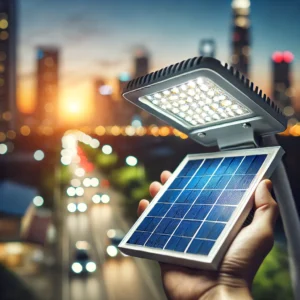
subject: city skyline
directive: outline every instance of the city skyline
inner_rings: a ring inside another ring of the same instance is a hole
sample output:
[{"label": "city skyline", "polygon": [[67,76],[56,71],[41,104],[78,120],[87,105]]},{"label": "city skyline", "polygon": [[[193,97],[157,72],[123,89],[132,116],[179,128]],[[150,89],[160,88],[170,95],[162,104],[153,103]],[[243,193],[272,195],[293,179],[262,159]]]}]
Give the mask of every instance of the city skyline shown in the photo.
[{"label": "city skyline", "polygon": [[[29,0],[20,3],[19,42],[19,63],[18,68],[19,74],[19,106],[22,111],[32,112],[34,101],[35,50],[38,45],[54,45],[60,48],[62,57],[60,106],[63,110],[65,103],[74,97],[82,97],[83,104],[90,103],[92,79],[99,76],[113,80],[117,78],[119,73],[123,71],[129,71],[133,73],[134,46],[143,46],[149,51],[151,58],[151,71],[169,64],[197,55],[199,42],[203,38],[212,38],[216,40],[217,49],[216,58],[228,62],[231,53],[232,17],[231,1],[200,1],[190,1],[184,4],[172,3],[168,0],[162,1],[153,1],[149,4],[145,3],[114,1],[114,3],[102,3],[93,0],[87,1],[73,1],[67,0],[62,3],[58,1]],[[293,86],[299,85],[300,81],[299,50],[299,41],[293,37],[297,37],[297,10],[292,7],[294,0],[284,2],[277,0],[260,3],[252,3],[250,15],[251,25],[251,62],[250,69],[251,79],[270,95],[271,88],[272,70],[271,57],[273,52],[277,50],[288,50],[294,53],[295,59],[292,67],[294,75]],[[287,12],[283,13],[285,7]]]}]

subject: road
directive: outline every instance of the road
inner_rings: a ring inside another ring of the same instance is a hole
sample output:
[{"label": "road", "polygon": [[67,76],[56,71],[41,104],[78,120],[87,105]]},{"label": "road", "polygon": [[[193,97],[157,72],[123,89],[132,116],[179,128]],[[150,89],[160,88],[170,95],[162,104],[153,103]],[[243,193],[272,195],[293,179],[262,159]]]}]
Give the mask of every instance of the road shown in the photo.
[{"label": "road", "polygon": [[[130,226],[124,216],[121,204],[122,196],[112,188],[94,188],[90,187],[85,189],[85,193],[83,197],[75,199],[66,195],[62,197],[65,204],[64,230],[63,239],[62,300],[93,300],[128,300],[143,299],[147,300],[159,299],[166,300],[160,281],[160,275],[157,263],[130,257],[110,258],[106,255],[107,239],[107,231],[110,229],[120,229],[126,232]],[[91,247],[91,255],[98,267],[97,271],[84,278],[80,277],[71,276],[69,270],[73,260],[75,245],[77,240],[84,240],[90,243]],[[75,201],[85,202],[88,206],[87,212],[82,213],[78,212],[70,214],[67,210],[67,204]],[[92,196],[98,192],[105,192],[110,196],[111,200],[109,204],[94,204],[91,200]],[[104,176],[97,171],[85,175],[85,177],[96,177],[101,181]],[[75,166],[70,165],[73,175]],[[74,174],[74,178],[78,178]]]}]

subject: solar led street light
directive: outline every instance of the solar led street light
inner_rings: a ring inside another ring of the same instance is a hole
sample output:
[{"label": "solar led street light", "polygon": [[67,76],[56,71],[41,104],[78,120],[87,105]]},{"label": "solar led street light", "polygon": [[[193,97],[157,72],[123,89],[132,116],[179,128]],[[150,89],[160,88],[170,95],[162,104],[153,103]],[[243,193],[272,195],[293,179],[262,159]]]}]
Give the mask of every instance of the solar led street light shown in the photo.
[{"label": "solar led street light", "polygon": [[[299,256],[297,252],[300,247],[298,233],[300,229],[299,221],[281,159],[283,151],[279,146],[258,148],[268,137],[285,130],[287,122],[279,108],[246,78],[227,64],[223,65],[216,59],[204,57],[195,57],[170,66],[136,79],[129,82],[123,94],[124,98],[183,132],[197,142],[206,146],[218,145],[220,152],[207,154],[188,155],[178,167],[142,215],[124,238],[119,247],[126,254],[192,267],[207,269],[216,269],[230,244],[242,226],[252,208],[254,191],[261,180],[269,177],[278,165],[273,178],[274,188],[281,212],[286,233],[290,244],[291,256],[297,269],[299,265]],[[286,180],[283,187],[279,180]]]}]

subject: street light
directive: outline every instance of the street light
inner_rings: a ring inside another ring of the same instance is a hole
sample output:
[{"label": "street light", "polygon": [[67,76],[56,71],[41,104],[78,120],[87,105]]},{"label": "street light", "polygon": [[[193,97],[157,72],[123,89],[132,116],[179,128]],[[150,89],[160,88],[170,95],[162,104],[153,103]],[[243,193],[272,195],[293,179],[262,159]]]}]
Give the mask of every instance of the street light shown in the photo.
[{"label": "street light", "polygon": [[132,156],[127,156],[126,159],[126,164],[129,166],[136,166],[138,162],[138,159],[136,157]]},{"label": "street light", "polygon": [[[222,65],[218,60],[206,57],[195,57],[167,67],[157,71],[130,81],[125,89],[123,94],[124,98],[141,108],[147,111],[186,134],[191,138],[202,145],[209,146],[217,145],[221,151],[226,150],[253,148],[260,145],[275,144],[274,134],[285,130],[287,121],[277,106],[257,87],[245,77],[226,64]],[[279,205],[290,252],[292,275],[295,296],[300,294],[300,225],[298,215],[284,168],[281,161],[272,178],[276,197]],[[267,141],[270,136],[272,141]]]}]

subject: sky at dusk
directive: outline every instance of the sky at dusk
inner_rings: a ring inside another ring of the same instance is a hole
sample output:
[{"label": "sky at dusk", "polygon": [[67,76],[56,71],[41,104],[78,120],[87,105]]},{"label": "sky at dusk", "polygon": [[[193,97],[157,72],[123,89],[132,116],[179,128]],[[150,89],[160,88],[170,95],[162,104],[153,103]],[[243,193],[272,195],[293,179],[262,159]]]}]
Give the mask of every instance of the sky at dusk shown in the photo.
[{"label": "sky at dusk", "polygon": [[[151,66],[154,70],[197,55],[200,38],[215,38],[217,46],[217,58],[223,61],[229,61],[232,17],[231,0],[187,0],[183,1],[167,0],[130,1],[114,0],[107,1],[99,0],[19,0],[19,64],[18,69],[19,79],[19,106],[24,111],[30,111],[34,105],[35,74],[36,66],[36,46],[41,45],[58,46],[61,50],[61,107],[73,97],[80,97],[80,101],[87,103],[91,100],[91,82],[94,77],[116,78],[121,71],[132,71],[133,49],[138,46],[144,46],[151,53]],[[251,79],[269,93],[271,78],[271,54],[276,50],[290,50],[295,56],[293,67],[294,75],[294,87],[298,86],[296,93],[300,94],[300,0],[263,0],[251,2]]]}]

